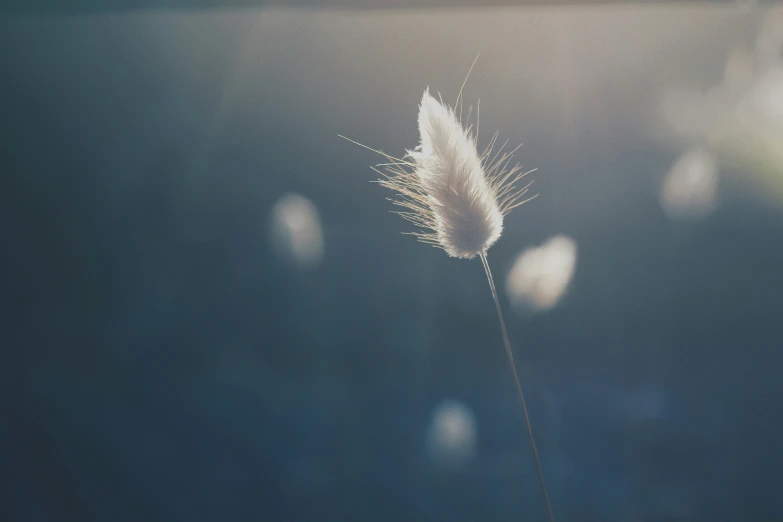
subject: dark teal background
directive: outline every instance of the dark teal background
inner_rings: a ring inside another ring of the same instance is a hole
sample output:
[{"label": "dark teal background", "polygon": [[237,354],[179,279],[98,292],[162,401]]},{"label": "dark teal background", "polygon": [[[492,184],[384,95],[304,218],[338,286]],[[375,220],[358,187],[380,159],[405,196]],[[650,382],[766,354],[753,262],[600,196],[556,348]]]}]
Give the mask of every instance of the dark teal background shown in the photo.
[{"label": "dark teal background", "polygon": [[[502,282],[518,252],[557,233],[569,234],[579,244],[576,274],[565,299],[549,314],[515,315],[501,294],[558,521],[769,521],[783,518],[781,436],[783,413],[781,298],[783,291],[783,207],[759,197],[748,172],[723,165],[719,208],[703,222],[672,222],[658,206],[658,184],[683,147],[646,124],[660,88],[670,84],[707,88],[719,79],[732,40],[752,35],[758,17],[708,8],[641,12],[586,9],[576,14],[561,11],[568,24],[540,27],[536,47],[518,48],[514,28],[539,10],[432,12],[423,24],[414,12],[365,15],[304,11],[175,12],[0,19],[0,227],[3,310],[0,332],[0,519],[12,521],[442,521],[543,520],[544,515],[490,295],[479,261],[455,260],[400,233],[411,228],[395,215],[368,167],[377,157],[336,137],[339,132],[396,154],[416,144],[416,107],[425,86],[453,100],[476,51],[482,51],[465,96],[482,98],[482,125],[523,146],[520,159],[536,172],[538,199],[514,211],[488,260]],[[269,213],[276,199],[290,190],[307,196],[320,209],[326,251],[320,267],[304,272],[275,256],[268,238]],[[478,442],[476,461],[458,471],[440,468],[426,455],[425,434],[433,408],[445,398],[462,400],[477,416]],[[607,39],[611,54],[594,54],[581,39]]]}]

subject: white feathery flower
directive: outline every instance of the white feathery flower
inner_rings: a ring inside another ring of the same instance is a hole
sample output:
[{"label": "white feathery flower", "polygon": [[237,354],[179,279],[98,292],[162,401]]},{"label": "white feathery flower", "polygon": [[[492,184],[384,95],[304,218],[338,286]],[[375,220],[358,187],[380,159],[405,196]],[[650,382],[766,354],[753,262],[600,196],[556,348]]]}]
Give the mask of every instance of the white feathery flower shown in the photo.
[{"label": "white feathery flower", "polygon": [[405,161],[384,154],[391,162],[380,166],[386,167],[380,184],[397,192],[398,198],[394,203],[407,209],[398,214],[426,230],[414,233],[420,240],[440,247],[453,257],[469,259],[486,252],[499,238],[503,229],[503,216],[523,202],[519,199],[528,191],[529,185],[517,189],[514,184],[526,174],[518,164],[508,169],[508,164],[514,151],[490,155],[497,138],[497,132],[482,155],[478,154],[475,137],[471,133],[471,127],[464,128],[454,110],[435,99],[425,90],[420,104],[418,120],[420,143],[416,149],[408,151]]},{"label": "white feathery flower", "polygon": [[450,255],[461,258],[470,258],[486,250],[502,235],[503,217],[495,196],[484,174],[483,167],[474,141],[463,128],[453,111],[442,105],[426,91],[421,100],[418,120],[421,142],[418,148],[408,154],[416,163],[415,173],[422,189],[429,197],[428,205],[433,219],[433,227],[437,240]]}]

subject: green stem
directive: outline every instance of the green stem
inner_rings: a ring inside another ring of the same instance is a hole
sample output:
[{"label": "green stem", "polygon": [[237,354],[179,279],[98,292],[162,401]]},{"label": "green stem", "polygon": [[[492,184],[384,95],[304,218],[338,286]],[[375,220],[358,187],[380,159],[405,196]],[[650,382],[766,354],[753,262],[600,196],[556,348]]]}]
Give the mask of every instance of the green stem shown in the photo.
[{"label": "green stem", "polygon": [[527,407],[519,377],[515,365],[514,357],[511,349],[505,324],[494,282],[490,268],[487,260],[486,253],[482,253],[480,256],[489,284],[499,319],[506,352],[516,385],[519,399],[524,416],[525,423],[533,456],[539,483],[547,512],[548,522],[554,522],[554,519],[544,478],[537,448],[534,439]]}]

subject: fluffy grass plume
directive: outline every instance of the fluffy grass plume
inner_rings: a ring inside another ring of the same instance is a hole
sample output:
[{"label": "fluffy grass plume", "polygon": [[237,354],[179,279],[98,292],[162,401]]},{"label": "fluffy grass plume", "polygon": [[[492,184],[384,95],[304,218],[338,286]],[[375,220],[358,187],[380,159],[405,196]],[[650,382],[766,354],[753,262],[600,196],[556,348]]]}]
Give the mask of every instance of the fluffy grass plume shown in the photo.
[{"label": "fluffy grass plume", "polygon": [[522,172],[521,165],[508,166],[515,150],[502,154],[502,147],[493,155],[492,150],[497,140],[497,132],[481,155],[477,150],[477,135],[471,134],[472,126],[464,128],[455,110],[434,98],[427,89],[423,95],[419,108],[418,125],[421,143],[401,160],[377,150],[390,161],[374,168],[381,176],[380,183],[397,194],[394,204],[404,208],[397,213],[421,229],[412,233],[422,241],[441,248],[454,257],[471,259],[486,252],[502,234],[504,216],[514,208],[526,201],[521,199],[528,191],[530,184],[518,188],[517,183],[528,172]]},{"label": "fluffy grass plume", "polygon": [[379,183],[395,192],[394,204],[403,208],[397,213],[418,227],[418,231],[410,233],[422,241],[440,248],[453,257],[469,259],[480,257],[486,274],[500,323],[503,340],[521,404],[536,469],[549,521],[554,520],[527,409],[491,271],[487,259],[487,251],[500,237],[503,231],[503,219],[510,211],[532,198],[522,199],[531,185],[518,186],[518,182],[529,172],[523,172],[520,164],[509,166],[513,154],[519,147],[509,152],[503,152],[506,143],[493,153],[499,135],[496,131],[483,153],[478,153],[479,110],[475,129],[462,123],[462,93],[467,77],[452,108],[425,91],[419,106],[418,124],[420,143],[415,149],[407,151],[404,158],[397,158],[349,139],[344,139],[383,155],[387,161],[372,168],[381,176]]}]

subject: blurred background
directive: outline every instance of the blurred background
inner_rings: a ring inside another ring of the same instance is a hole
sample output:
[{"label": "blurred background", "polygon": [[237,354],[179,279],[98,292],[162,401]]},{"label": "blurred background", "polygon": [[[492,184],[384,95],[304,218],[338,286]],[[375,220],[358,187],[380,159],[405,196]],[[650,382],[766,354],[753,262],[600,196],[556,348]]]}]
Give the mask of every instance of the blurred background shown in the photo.
[{"label": "blurred background", "polygon": [[545,516],[489,289],[479,261],[457,260],[401,234],[413,228],[397,217],[369,167],[383,159],[338,137],[339,133],[397,156],[416,145],[418,103],[426,86],[452,102],[476,54],[481,53],[464,91],[466,108],[481,99],[479,145],[485,147],[496,128],[531,173],[538,198],[509,214],[503,236],[489,253],[528,402],[556,517],[559,521],[783,521],[783,353],[783,242],[783,7],[755,2],[381,9],[282,6],[191,9],[176,1],[163,10],[85,1],[69,7],[11,1],[0,12],[0,219],[3,310],[0,332],[0,519],[11,521],[534,521]]}]

